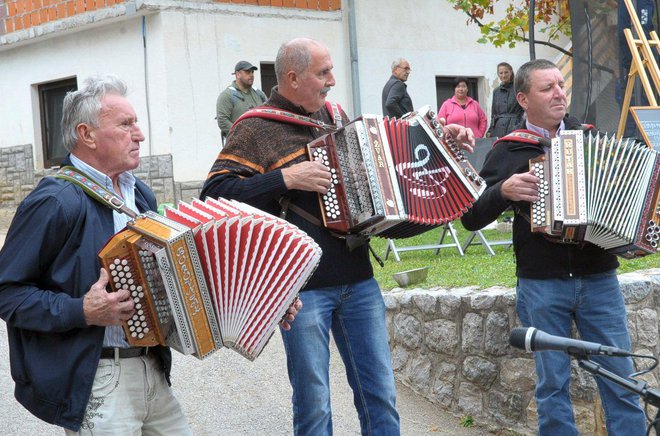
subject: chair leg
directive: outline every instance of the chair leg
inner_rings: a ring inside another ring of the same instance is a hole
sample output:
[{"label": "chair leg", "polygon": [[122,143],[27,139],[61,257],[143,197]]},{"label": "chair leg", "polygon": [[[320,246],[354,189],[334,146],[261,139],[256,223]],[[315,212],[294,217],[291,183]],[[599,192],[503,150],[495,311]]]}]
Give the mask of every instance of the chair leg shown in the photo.
[{"label": "chair leg", "polygon": [[400,257],[393,239],[388,239],[388,242],[385,256],[385,260],[387,260],[390,251],[392,252],[394,257],[395,261],[400,262]]}]

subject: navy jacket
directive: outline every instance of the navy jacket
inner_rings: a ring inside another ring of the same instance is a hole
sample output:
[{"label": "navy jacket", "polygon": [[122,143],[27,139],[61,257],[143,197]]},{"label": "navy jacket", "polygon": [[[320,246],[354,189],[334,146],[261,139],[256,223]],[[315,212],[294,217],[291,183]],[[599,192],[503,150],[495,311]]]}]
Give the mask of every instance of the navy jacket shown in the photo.
[{"label": "navy jacket", "polygon": [[[531,232],[529,222],[523,214],[529,214],[530,206],[528,202],[511,202],[502,197],[500,187],[512,175],[529,171],[529,160],[543,153],[543,145],[509,141],[501,141],[487,154],[480,174],[486,182],[487,188],[482,195],[468,212],[462,216],[461,221],[465,228],[472,231],[480,229],[497,219],[509,206],[515,210],[513,226],[513,243],[516,260],[516,272],[518,277],[533,279],[570,278],[576,276],[600,273],[615,269],[619,266],[616,256],[589,242],[583,245],[552,242],[541,234]],[[576,118],[567,115],[564,120],[566,130],[580,129],[581,125]],[[525,128],[524,124],[519,128]]]},{"label": "navy jacket", "polygon": [[[45,177],[18,207],[0,255],[0,316],[7,324],[11,373],[15,383],[15,398],[29,411],[46,422],[77,431],[83,419],[99,360],[105,328],[97,326],[86,326],[83,310],[83,296],[97,280],[101,266],[97,254],[114,232],[112,210],[89,197],[76,184],[52,177]],[[136,203],[139,210],[156,209],[155,196],[144,183],[136,181]],[[170,349],[159,347],[155,352],[159,353],[168,379],[171,360]]]}]

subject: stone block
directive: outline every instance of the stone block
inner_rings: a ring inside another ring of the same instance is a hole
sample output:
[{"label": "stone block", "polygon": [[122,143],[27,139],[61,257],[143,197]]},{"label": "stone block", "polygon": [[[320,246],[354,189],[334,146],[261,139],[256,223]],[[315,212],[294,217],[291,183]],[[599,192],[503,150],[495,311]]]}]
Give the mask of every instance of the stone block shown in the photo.
[{"label": "stone block", "polygon": [[472,297],[471,302],[471,308],[475,310],[489,310],[496,304],[497,298],[501,293],[499,289],[493,290],[494,289],[489,289],[481,292],[477,293]]},{"label": "stone block", "polygon": [[393,334],[395,342],[400,343],[410,349],[415,349],[421,347],[423,342],[423,332],[422,323],[413,316],[401,313],[399,313],[394,318],[394,323]]},{"label": "stone block", "polygon": [[403,370],[407,363],[410,355],[409,351],[403,347],[399,346],[394,346],[392,350],[393,371],[398,372]]},{"label": "stone block", "polygon": [[652,280],[640,273],[633,272],[619,275],[618,278],[621,290],[626,304],[638,304],[647,298],[651,294],[652,288]]},{"label": "stone block", "polygon": [[459,311],[461,307],[461,300],[460,296],[456,295],[450,293],[445,291],[439,295],[440,311],[441,316],[448,319],[456,316]]},{"label": "stone block", "polygon": [[462,369],[462,373],[465,378],[483,389],[488,390],[496,379],[498,375],[498,369],[496,364],[488,360],[478,356],[469,356],[464,359]]},{"label": "stone block", "polygon": [[473,416],[482,416],[483,412],[483,394],[479,388],[470,383],[463,382],[459,384],[458,393],[457,405],[460,410]]},{"label": "stone block", "polygon": [[658,315],[655,309],[642,309],[636,312],[637,345],[652,348],[656,348],[658,344]]},{"label": "stone block", "polygon": [[576,405],[574,407],[574,415],[576,424],[578,428],[580,434],[589,435],[602,434],[606,436],[607,432],[603,433],[596,433],[596,420],[594,412],[592,408]]},{"label": "stone block", "polygon": [[536,376],[534,359],[530,357],[528,358],[516,358],[504,359],[500,361],[500,383],[507,391],[518,392],[533,392],[536,385]]},{"label": "stone block", "polygon": [[437,378],[433,384],[432,391],[430,399],[440,404],[446,408],[448,408],[452,405],[454,397],[454,384],[452,381],[444,380]]},{"label": "stone block", "polygon": [[427,394],[431,391],[431,386],[429,382],[432,368],[431,361],[427,355],[418,355],[412,359],[407,368],[407,375],[413,389],[423,394]]},{"label": "stone block", "polygon": [[525,412],[531,396],[526,396],[517,392],[503,392],[496,390],[490,390],[488,398],[488,414],[499,422],[512,423],[517,423],[521,421],[525,418]]},{"label": "stone block", "polygon": [[461,348],[464,353],[476,352],[480,352],[483,341],[483,318],[480,314],[474,313],[466,313],[463,319]]},{"label": "stone block", "polygon": [[429,317],[433,317],[440,312],[438,310],[439,303],[437,297],[431,293],[423,292],[413,295],[412,300],[413,302],[419,309],[423,314]]},{"label": "stone block", "polygon": [[588,372],[578,367],[577,363],[573,360],[571,363],[571,370],[570,395],[573,400],[582,400],[588,402],[592,402],[598,395],[597,385],[592,375]]},{"label": "stone block", "polygon": [[446,361],[437,361],[440,359],[436,358],[435,361],[436,361],[435,374],[437,379],[446,380],[444,381],[450,380],[454,380],[457,375],[457,366],[453,363]]},{"label": "stone block", "polygon": [[509,336],[509,319],[507,313],[497,312],[489,312],[486,318],[486,322],[484,346],[486,353],[497,356],[501,356],[507,354],[510,347],[508,342]]},{"label": "stone block", "polygon": [[159,177],[166,177],[173,178],[173,168],[172,157],[171,153],[166,155],[160,155],[156,157],[156,164]]},{"label": "stone block", "polygon": [[447,355],[455,355],[458,347],[458,334],[457,325],[455,322],[447,320],[436,320],[424,323],[425,344],[430,350]]}]

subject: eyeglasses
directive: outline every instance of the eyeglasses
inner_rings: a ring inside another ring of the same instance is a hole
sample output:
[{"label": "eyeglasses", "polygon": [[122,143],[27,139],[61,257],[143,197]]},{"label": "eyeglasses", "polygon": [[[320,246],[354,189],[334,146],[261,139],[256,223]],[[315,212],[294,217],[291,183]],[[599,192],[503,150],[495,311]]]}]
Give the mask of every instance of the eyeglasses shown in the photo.
[{"label": "eyeglasses", "polygon": [[411,68],[409,67],[404,67],[406,68],[399,66],[396,67],[404,70],[405,71],[409,71],[407,72],[411,71]]}]

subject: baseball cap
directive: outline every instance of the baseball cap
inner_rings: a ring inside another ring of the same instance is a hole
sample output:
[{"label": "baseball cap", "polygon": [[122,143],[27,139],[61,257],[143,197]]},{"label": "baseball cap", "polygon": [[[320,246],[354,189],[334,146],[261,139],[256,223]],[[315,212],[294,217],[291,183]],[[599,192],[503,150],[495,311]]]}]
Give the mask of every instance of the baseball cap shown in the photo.
[{"label": "baseball cap", "polygon": [[236,65],[234,71],[234,72],[243,70],[247,71],[251,70],[253,71],[258,69],[257,67],[246,61],[239,61]]}]

